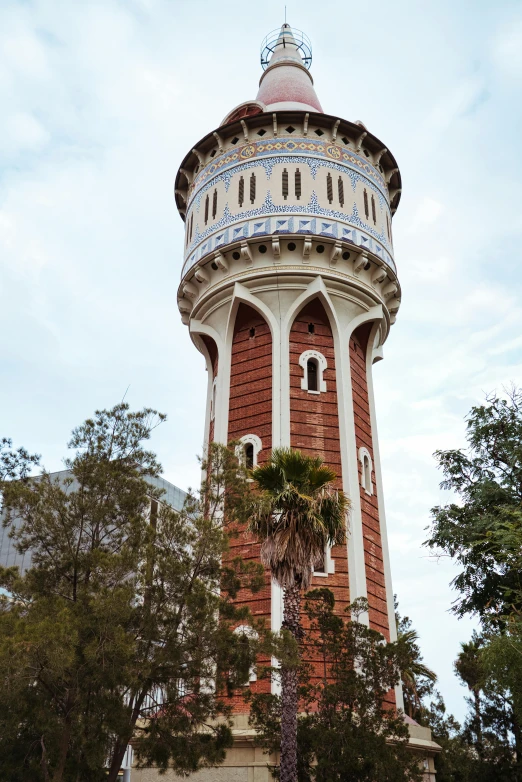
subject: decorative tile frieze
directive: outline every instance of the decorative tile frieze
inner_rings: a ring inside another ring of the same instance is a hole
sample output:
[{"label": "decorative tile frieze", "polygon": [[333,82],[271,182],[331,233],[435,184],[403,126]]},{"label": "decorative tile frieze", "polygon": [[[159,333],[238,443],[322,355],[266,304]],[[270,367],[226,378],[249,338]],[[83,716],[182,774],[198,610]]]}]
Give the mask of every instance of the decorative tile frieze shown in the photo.
[{"label": "decorative tile frieze", "polygon": [[229,244],[243,241],[247,238],[266,237],[289,234],[298,235],[313,235],[318,238],[323,237],[342,241],[375,254],[396,273],[396,268],[392,257],[382,245],[372,237],[368,235],[364,229],[347,227],[337,220],[303,219],[296,216],[285,218],[277,216],[273,216],[262,219],[251,219],[215,232],[203,242],[188,256],[183,268],[182,277],[186,274],[188,270],[206,256],[224,248]]}]

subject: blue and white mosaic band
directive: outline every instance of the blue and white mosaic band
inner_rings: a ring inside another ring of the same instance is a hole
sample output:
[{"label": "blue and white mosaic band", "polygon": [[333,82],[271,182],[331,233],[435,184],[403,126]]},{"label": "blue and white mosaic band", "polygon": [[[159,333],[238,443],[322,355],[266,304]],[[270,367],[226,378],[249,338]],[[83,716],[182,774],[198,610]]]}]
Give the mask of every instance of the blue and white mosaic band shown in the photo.
[{"label": "blue and white mosaic band", "polygon": [[350,227],[340,221],[317,218],[306,218],[302,215],[284,216],[257,218],[237,223],[212,233],[205,241],[201,242],[185,261],[182,272],[182,278],[189,269],[210,254],[248,238],[261,238],[266,236],[291,234],[300,235],[311,235],[353,244],[357,247],[372,252],[391,268],[396,273],[395,264],[391,256],[381,244],[363,230]]}]

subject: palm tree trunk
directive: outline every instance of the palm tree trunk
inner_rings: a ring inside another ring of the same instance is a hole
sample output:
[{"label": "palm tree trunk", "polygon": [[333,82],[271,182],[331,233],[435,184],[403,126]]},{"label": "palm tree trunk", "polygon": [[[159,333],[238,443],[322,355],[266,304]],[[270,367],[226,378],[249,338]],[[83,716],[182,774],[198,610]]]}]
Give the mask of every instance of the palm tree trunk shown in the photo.
[{"label": "palm tree trunk", "polygon": [[[281,672],[282,697],[281,733],[280,782],[297,782],[297,722],[298,700],[298,671],[296,667],[291,668],[283,666]],[[283,626],[290,631],[299,644],[302,634],[300,619],[301,594],[300,585],[295,585],[283,591],[284,609]]]}]

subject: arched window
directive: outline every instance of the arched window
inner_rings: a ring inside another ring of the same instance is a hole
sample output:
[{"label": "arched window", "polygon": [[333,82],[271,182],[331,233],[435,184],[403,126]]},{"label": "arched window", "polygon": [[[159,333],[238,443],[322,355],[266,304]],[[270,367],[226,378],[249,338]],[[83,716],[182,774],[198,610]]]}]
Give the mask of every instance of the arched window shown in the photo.
[{"label": "arched window", "polygon": [[256,434],[247,434],[240,438],[236,453],[238,459],[246,469],[254,469],[258,464],[258,456],[262,448],[262,441]]},{"label": "arched window", "polygon": [[338,194],[339,202],[342,209],[344,206],[344,186],[343,181],[341,176],[339,176],[338,181]]},{"label": "arched window", "polygon": [[327,367],[327,362],[323,354],[315,350],[306,350],[299,358],[299,364],[303,370],[303,376],[301,380],[301,389],[313,394],[319,394],[327,391],[327,386],[326,382],[323,378],[323,374]]},{"label": "arched window", "polygon": [[298,167],[295,172],[295,195],[297,200],[300,200],[302,190],[301,183],[301,173]]},{"label": "arched window", "polygon": [[317,359],[313,358],[307,360],[307,390],[317,392],[318,390],[318,364]]},{"label": "arched window", "polygon": [[[257,641],[259,637],[257,632],[251,627],[247,625],[241,625],[234,629],[234,634],[244,637],[243,638],[246,644],[251,640],[253,641]],[[250,683],[257,681],[257,677],[256,668],[254,664],[250,669],[247,681],[243,682],[243,686],[249,686]]]},{"label": "arched window", "polygon": [[239,181],[238,192],[238,202],[240,207],[242,207],[244,202],[244,178],[241,174]]},{"label": "arched window", "polygon": [[285,200],[287,199],[288,195],[288,172],[286,168],[285,168],[282,173],[282,193]]},{"label": "arched window", "polygon": [[252,173],[250,177],[250,198],[251,204],[254,204],[256,196],[256,177],[254,173]]},{"label": "arched window", "polygon": [[373,468],[371,455],[365,447],[361,447],[359,450],[359,460],[361,464],[361,486],[368,495],[373,495],[373,487],[372,476]]},{"label": "arched window", "polygon": [[364,191],[364,208],[366,219],[369,219],[369,206],[367,190],[365,188]]},{"label": "arched window", "polygon": [[209,198],[208,193],[205,200],[205,205],[204,218],[205,226],[208,222],[209,212]]},{"label": "arched window", "polygon": [[249,442],[245,444],[244,449],[245,465],[247,469],[254,469],[254,447],[252,443]]},{"label": "arched window", "polygon": [[327,197],[330,204],[333,202],[333,182],[332,177],[330,173],[328,173],[327,176]]},{"label": "arched window", "polygon": [[213,198],[212,215],[213,219],[215,219],[217,212],[217,189],[214,189]]}]

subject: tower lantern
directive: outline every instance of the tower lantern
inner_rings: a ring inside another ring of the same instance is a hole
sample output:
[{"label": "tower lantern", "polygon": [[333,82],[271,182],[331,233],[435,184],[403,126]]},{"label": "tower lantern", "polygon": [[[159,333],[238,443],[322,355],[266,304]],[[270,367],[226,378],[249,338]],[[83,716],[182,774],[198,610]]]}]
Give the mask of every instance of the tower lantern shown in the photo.
[{"label": "tower lantern", "polygon": [[[285,25],[262,43],[262,69],[258,95],[231,110],[220,126],[197,142],[182,162],[175,183],[176,202],[185,224],[184,260],[177,304],[196,346],[205,357],[208,371],[205,440],[221,442],[240,441],[247,465],[261,464],[275,446],[290,446],[321,457],[334,469],[352,504],[347,545],[327,551],[314,576],[314,586],[327,586],[334,592],[339,612],[359,596],[369,601],[368,623],[388,638],[395,639],[394,612],[371,369],[382,356],[382,348],[399,309],[401,293],[393,256],[392,219],[400,198],[401,182],[397,163],[388,148],[361,123],[323,113],[310,72],[311,46],[306,36]],[[281,590],[267,576],[265,589],[249,599],[252,612],[277,630],[282,624]],[[235,552],[253,560],[259,557],[259,545],[242,537],[235,541]],[[259,689],[271,686],[266,681],[250,683]],[[246,709],[238,699],[237,712]]]}]

